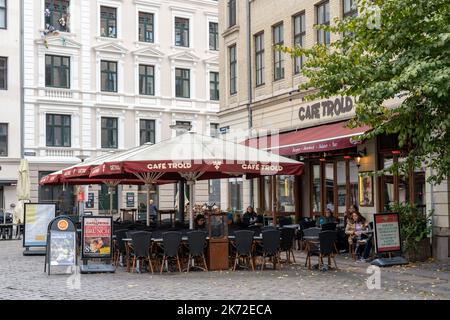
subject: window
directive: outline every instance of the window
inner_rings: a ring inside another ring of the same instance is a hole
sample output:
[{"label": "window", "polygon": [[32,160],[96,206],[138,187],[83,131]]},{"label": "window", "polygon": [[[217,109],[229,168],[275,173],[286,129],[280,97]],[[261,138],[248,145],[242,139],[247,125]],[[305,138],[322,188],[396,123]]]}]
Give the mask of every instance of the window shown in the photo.
[{"label": "window", "polygon": [[46,114],[46,146],[51,147],[71,147],[71,119],[70,115]]},{"label": "window", "polygon": [[142,145],[148,142],[155,143],[155,131],[156,133],[155,126],[155,120],[147,120],[141,119],[140,122],[140,144]]},{"label": "window", "polygon": [[107,61],[103,61],[102,59],[101,64],[101,91],[110,92],[117,92],[117,62]]},{"label": "window", "polygon": [[[75,206],[75,194],[73,185],[67,185],[63,187],[62,185],[56,185],[52,186],[48,185],[39,185],[38,190],[38,203],[56,203],[56,210],[62,214],[73,215],[73,209]],[[39,181],[45,176],[54,172],[40,171],[38,173]]]},{"label": "window", "polygon": [[139,41],[144,42],[148,42],[153,43],[154,41],[154,15],[150,13],[140,12],[139,13]]},{"label": "window", "polygon": [[4,157],[8,156],[8,124],[4,123],[0,123],[0,157]]},{"label": "window", "polygon": [[44,11],[45,18],[45,29],[52,31],[59,30],[57,31],[69,32],[69,14],[70,0],[45,0],[45,13]]},{"label": "window", "polygon": [[219,205],[221,200],[221,180],[217,179],[213,179],[215,180],[208,180],[209,187],[208,190],[209,199],[208,199],[210,204],[214,204],[214,203]]},{"label": "window", "polygon": [[101,120],[101,147],[104,148],[118,148],[118,118],[102,117]]},{"label": "window", "polygon": [[7,62],[8,58],[6,57],[0,57],[0,90],[6,90],[7,88],[7,74],[8,76],[7,67]]},{"label": "window", "polygon": [[104,37],[117,38],[117,8],[102,6],[100,7],[101,15],[101,36]]},{"label": "window", "polygon": [[101,188],[98,192],[98,208],[101,213],[109,213],[110,209],[110,197],[112,197],[112,211],[118,212],[118,188],[117,186],[110,189],[107,185],[103,184],[101,184]]},{"label": "window", "polygon": [[243,185],[242,178],[235,178],[233,179],[229,179],[228,185],[229,189],[229,207],[231,208],[232,212],[242,212],[243,204]]},{"label": "window", "polygon": [[190,131],[192,127],[191,122],[187,121],[176,121],[176,125],[177,127],[176,132],[176,136],[178,136],[187,132],[188,131]]},{"label": "window", "polygon": [[[284,57],[283,52],[274,48],[274,79],[275,81],[284,78]],[[284,37],[283,24],[279,24],[279,25],[273,27],[273,42],[274,46],[278,46],[276,45],[283,46],[284,44]]]},{"label": "window", "polygon": [[232,95],[237,93],[237,64],[236,49],[236,45],[232,45],[234,46],[229,47],[229,57],[230,77],[230,94]]},{"label": "window", "polygon": [[[330,19],[329,2],[327,1],[316,6],[316,19],[318,25],[329,25],[330,23]],[[328,46],[330,43],[330,32],[323,30],[317,30],[317,43],[322,44],[324,44]]]},{"label": "window", "polygon": [[346,17],[350,17],[357,16],[358,12],[357,11],[357,5],[356,0],[343,0],[343,16]]},{"label": "window", "polygon": [[182,18],[176,17],[175,20],[175,44],[176,46],[189,47],[189,19]]},{"label": "window", "polygon": [[6,29],[7,27],[7,0],[0,0],[0,29]]},{"label": "window", "polygon": [[139,93],[142,95],[154,95],[155,86],[154,79],[154,66],[148,65],[139,65]]},{"label": "window", "polygon": [[45,55],[45,62],[46,65],[45,70],[45,85],[48,87],[66,88],[70,88],[70,59],[69,57],[50,55]]},{"label": "window", "polygon": [[219,99],[219,73],[217,72],[210,72],[210,100],[218,101]]},{"label": "window", "polygon": [[294,195],[295,177],[293,176],[281,176],[276,177],[278,185],[276,189],[277,190],[278,210],[279,212],[288,213],[295,213],[295,199]]},{"label": "window", "polygon": [[215,51],[217,51],[219,46],[219,42],[218,44],[219,38],[218,27],[218,23],[213,22],[209,22],[209,49]]},{"label": "window", "polygon": [[232,27],[232,26],[236,25],[236,0],[228,0],[228,27]]},{"label": "window", "polygon": [[188,69],[184,69],[176,68],[175,73],[175,75],[176,97],[183,98],[190,98],[190,70]]},{"label": "window", "polygon": [[264,76],[264,44],[264,33],[261,33],[255,36],[255,51],[256,73],[256,86],[262,85],[265,81]]},{"label": "window", "polygon": [[[303,47],[305,44],[306,38],[305,17],[305,13],[302,13],[294,17],[294,46]],[[299,74],[304,62],[304,56],[299,56],[301,57],[295,57],[294,64],[294,70],[295,74]]]},{"label": "window", "polygon": [[322,211],[321,200],[321,166],[318,164],[312,166],[312,208],[311,208],[313,213],[319,213]]},{"label": "window", "polygon": [[217,123],[210,123],[210,136],[213,137],[217,138],[219,135],[219,124]]}]

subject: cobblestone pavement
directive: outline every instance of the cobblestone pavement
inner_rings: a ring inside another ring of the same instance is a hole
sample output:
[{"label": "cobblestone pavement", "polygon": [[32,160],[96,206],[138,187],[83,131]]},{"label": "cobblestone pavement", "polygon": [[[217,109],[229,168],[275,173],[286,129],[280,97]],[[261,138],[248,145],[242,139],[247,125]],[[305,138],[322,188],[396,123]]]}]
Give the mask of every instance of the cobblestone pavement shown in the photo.
[{"label": "cobblestone pavement", "polygon": [[[283,265],[282,270],[246,271],[201,272],[157,274],[141,273],[128,273],[120,266],[115,274],[98,274],[76,275],[57,274],[49,276],[44,272],[44,256],[23,256],[22,241],[0,241],[0,290],[3,299],[104,299],[108,300],[121,299],[206,299],[306,299],[310,300],[325,299],[418,299],[450,299],[450,263],[437,264],[432,262],[402,267],[381,268],[381,288],[369,290],[366,284],[368,264],[356,262],[341,254],[337,259],[339,270],[323,272],[304,268],[304,254],[299,251],[295,252],[297,264]],[[314,264],[317,258],[313,257]]]}]

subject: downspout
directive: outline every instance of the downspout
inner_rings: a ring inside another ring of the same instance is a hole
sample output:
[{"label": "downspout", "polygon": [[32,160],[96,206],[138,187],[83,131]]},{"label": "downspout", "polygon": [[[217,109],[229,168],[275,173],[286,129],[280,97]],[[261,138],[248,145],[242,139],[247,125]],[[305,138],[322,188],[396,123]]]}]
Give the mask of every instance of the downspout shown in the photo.
[{"label": "downspout", "polygon": [[21,158],[24,158],[24,139],[25,141],[24,134],[24,108],[25,110],[24,103],[24,0],[20,0],[20,137],[20,152]]},{"label": "downspout", "polygon": [[[247,10],[247,41],[248,47],[247,54],[248,90],[248,102],[247,106],[248,118],[248,124],[249,134],[251,134],[252,126],[252,111],[251,106],[253,98],[252,91],[252,58],[251,60],[252,55],[251,44],[252,44],[251,23],[251,2],[254,0],[249,0],[246,2]],[[254,208],[254,179],[251,179],[250,186],[250,205]]]}]

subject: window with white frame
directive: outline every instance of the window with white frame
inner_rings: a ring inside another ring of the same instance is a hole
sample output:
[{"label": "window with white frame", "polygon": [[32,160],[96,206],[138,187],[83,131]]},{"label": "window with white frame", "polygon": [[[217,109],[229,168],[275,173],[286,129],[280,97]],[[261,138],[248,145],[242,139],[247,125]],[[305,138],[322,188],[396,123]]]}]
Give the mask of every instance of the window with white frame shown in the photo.
[{"label": "window with white frame", "polygon": [[101,91],[108,92],[117,92],[118,84],[118,72],[117,68],[118,66],[117,62],[113,61],[109,61],[103,60],[101,62]]},{"label": "window with white frame", "polygon": [[70,57],[61,56],[55,55],[45,55],[45,83],[46,87],[65,88],[70,88]]},{"label": "window with white frame", "polygon": [[236,49],[236,45],[233,45],[229,47],[229,64],[230,90],[230,94],[232,95],[237,93],[237,60]]},{"label": "window with white frame", "polygon": [[7,0],[0,0],[0,29],[6,29],[7,27]]},{"label": "window with white frame", "polygon": [[139,67],[139,94],[144,95],[155,95],[155,75],[154,71],[155,69],[153,65],[148,65],[140,64]]},{"label": "window with white frame", "polygon": [[218,51],[219,47],[219,40],[218,23],[214,22],[209,22],[209,49],[214,51]]},{"label": "window with white frame", "polygon": [[108,117],[101,117],[101,146],[102,148],[111,149],[117,149],[118,147],[118,118]]},{"label": "window with white frame", "polygon": [[152,13],[143,12],[139,12],[139,41],[142,42],[146,42],[153,43],[154,41],[154,14]]},{"label": "window with white frame", "polygon": [[219,73],[217,72],[210,72],[210,100],[217,101],[219,100]]},{"label": "window with white frame", "polygon": [[185,18],[177,17],[175,17],[175,46],[185,47],[189,47],[189,19]]},{"label": "window with white frame", "polygon": [[71,115],[50,114],[46,114],[46,146],[51,147],[71,147]]},{"label": "window with white frame", "polygon": [[0,90],[6,90],[7,88],[8,69],[8,58],[6,57],[0,57]]},{"label": "window with white frame", "polygon": [[149,142],[154,144],[156,139],[156,137],[155,120],[152,120],[140,119],[140,144],[142,145]]},{"label": "window with white frame", "polygon": [[45,0],[45,9],[44,13],[45,17],[45,29],[51,32],[56,30],[58,31],[69,32],[70,14],[70,0]]},{"label": "window with white frame", "polygon": [[117,38],[117,8],[105,6],[100,6],[100,34],[102,37]]},{"label": "window with white frame", "polygon": [[0,123],[0,157],[4,157],[8,156],[8,124],[6,123]]},{"label": "window with white frame", "polygon": [[176,68],[175,71],[175,81],[176,97],[181,98],[190,98],[190,70],[188,69]]}]

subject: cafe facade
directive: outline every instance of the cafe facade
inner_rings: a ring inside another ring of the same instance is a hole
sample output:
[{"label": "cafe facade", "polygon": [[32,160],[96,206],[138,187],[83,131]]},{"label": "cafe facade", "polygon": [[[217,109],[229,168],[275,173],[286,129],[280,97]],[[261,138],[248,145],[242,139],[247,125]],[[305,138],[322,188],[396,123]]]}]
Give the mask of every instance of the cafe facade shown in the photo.
[{"label": "cafe facade", "polygon": [[[345,123],[355,115],[355,101],[349,97],[335,97],[314,101],[305,101],[305,93],[298,90],[299,86],[308,80],[300,74],[304,60],[301,56],[294,59],[274,49],[275,45],[311,47],[318,43],[328,44],[339,39],[343,35],[319,31],[313,27],[318,24],[332,24],[335,18],[358,14],[350,0],[296,0],[284,1],[281,7],[278,2],[269,0],[248,1],[236,1],[234,6],[228,6],[229,0],[219,0],[219,51],[220,97],[219,128],[226,138],[243,141],[258,147],[298,159],[305,163],[303,175],[297,178],[289,176],[254,180],[240,179],[228,179],[220,183],[221,207],[241,213],[249,204],[268,215],[288,215],[296,218],[320,216],[328,208],[341,217],[351,204],[357,204],[362,214],[372,221],[373,213],[385,211],[392,202],[414,202],[425,212],[433,210],[433,255],[437,258],[448,258],[450,254],[450,189],[447,181],[435,186],[426,183],[426,178],[434,173],[428,168],[417,168],[405,177],[391,175],[375,178],[367,177],[365,173],[384,168],[402,160],[406,152],[398,148],[395,137],[381,137],[367,141],[357,141],[356,135],[371,128],[345,129]],[[399,103],[400,99],[394,99],[385,104],[393,106]]]}]

